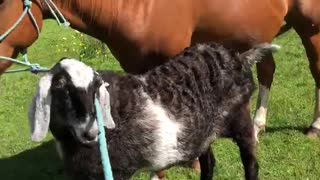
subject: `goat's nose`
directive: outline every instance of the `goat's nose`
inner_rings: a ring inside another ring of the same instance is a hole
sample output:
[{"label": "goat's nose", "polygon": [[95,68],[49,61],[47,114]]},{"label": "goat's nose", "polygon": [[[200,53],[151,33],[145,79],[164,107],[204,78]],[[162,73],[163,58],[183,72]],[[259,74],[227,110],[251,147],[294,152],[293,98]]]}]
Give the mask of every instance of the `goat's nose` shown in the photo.
[{"label": "goat's nose", "polygon": [[95,130],[90,130],[84,133],[83,136],[86,140],[91,141],[95,140],[98,134],[98,129],[93,129]]}]

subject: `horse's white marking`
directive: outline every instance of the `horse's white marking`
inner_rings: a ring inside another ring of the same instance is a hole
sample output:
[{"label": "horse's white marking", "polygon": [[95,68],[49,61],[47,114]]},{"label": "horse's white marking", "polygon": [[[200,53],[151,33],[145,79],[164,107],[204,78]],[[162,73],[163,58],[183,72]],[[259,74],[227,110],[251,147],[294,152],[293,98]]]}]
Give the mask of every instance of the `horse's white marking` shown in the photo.
[{"label": "horse's white marking", "polygon": [[266,118],[268,105],[269,93],[270,89],[265,86],[261,84],[259,84],[259,91],[257,103],[257,108],[254,120],[254,131],[256,140],[258,140],[258,135],[260,130],[262,130],[259,128],[264,128],[266,123]]},{"label": "horse's white marking", "polygon": [[93,80],[94,76],[94,72],[92,68],[88,66],[81,62],[74,59],[65,59],[60,62],[62,68],[66,70],[67,72],[71,77],[72,81],[76,88],[77,87],[87,89],[89,85]]},{"label": "horse's white marking", "polygon": [[174,162],[178,160],[182,159],[182,156],[178,150],[178,134],[180,130],[179,124],[172,119],[173,118],[162,106],[160,102],[154,102],[146,93],[142,93],[143,96],[147,97],[145,109],[146,116],[147,114],[146,120],[149,121],[151,120],[153,122],[147,122],[153,124],[157,128],[154,132],[157,137],[155,144],[155,153],[151,159],[149,159],[152,164],[152,169],[157,170],[161,169]]},{"label": "horse's white marking", "polygon": [[314,116],[314,120],[312,124],[312,128],[313,127],[317,129],[320,129],[320,89],[318,88],[316,88],[316,102]]}]

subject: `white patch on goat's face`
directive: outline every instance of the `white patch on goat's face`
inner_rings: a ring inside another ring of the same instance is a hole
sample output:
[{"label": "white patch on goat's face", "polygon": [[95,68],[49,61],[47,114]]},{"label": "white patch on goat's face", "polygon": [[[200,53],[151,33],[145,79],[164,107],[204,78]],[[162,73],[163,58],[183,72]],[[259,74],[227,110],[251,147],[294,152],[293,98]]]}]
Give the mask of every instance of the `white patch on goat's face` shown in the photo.
[{"label": "white patch on goat's face", "polygon": [[65,59],[60,62],[62,68],[66,70],[66,71],[70,76],[73,83],[75,87],[86,89],[87,89],[89,85],[93,80],[94,76],[94,72],[92,68],[77,60],[73,59]]},{"label": "white patch on goat's face", "polygon": [[157,137],[155,144],[155,153],[152,159],[150,159],[152,165],[152,169],[159,170],[169,165],[182,159],[182,154],[178,150],[178,134],[180,130],[179,124],[173,120],[169,113],[163,108],[160,102],[155,102],[147,95],[143,92],[143,96],[147,97],[145,111],[148,120],[152,120],[154,125],[156,126],[156,130],[154,132]]},{"label": "white patch on goat's face", "polygon": [[[85,122],[80,123],[76,124],[72,124],[73,130],[74,128],[75,135],[81,142],[85,144],[88,143],[97,142],[98,138],[98,128],[97,121],[95,120],[91,120],[89,116],[87,116]],[[95,137],[94,139],[89,141],[90,140],[85,139],[83,135],[85,134],[83,133],[90,133],[94,135]]]}]

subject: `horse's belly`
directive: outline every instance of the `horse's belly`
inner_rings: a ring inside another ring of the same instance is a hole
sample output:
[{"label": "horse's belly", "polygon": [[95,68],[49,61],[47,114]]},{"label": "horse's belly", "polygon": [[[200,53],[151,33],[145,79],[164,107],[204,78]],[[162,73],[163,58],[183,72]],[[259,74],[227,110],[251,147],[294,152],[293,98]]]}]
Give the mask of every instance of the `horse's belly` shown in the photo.
[{"label": "horse's belly", "polygon": [[239,1],[228,0],[224,1],[208,1],[204,10],[197,25],[192,39],[193,43],[198,42],[214,41],[223,42],[227,41],[232,42],[241,42],[258,43],[272,40],[279,30],[287,12],[287,8],[283,1],[278,0],[276,1],[267,1],[263,0],[259,1],[250,0],[244,1]]},{"label": "horse's belly", "polygon": [[137,74],[142,73],[169,60],[169,58],[179,53],[185,48],[195,43],[212,41],[219,42],[232,47],[238,48],[241,50],[248,48],[252,44],[271,41],[279,30],[286,14],[285,4],[283,5],[284,0],[237,0],[226,0],[222,1],[214,0],[200,0],[190,9],[186,8],[180,10],[178,16],[176,10],[166,10],[167,14],[159,14],[155,13],[152,17],[158,17],[147,22],[148,26],[142,29],[134,25],[124,29],[123,34],[126,34],[125,41],[117,39],[113,40],[114,44],[110,43],[109,46],[115,56],[119,61],[123,69],[127,72]]}]

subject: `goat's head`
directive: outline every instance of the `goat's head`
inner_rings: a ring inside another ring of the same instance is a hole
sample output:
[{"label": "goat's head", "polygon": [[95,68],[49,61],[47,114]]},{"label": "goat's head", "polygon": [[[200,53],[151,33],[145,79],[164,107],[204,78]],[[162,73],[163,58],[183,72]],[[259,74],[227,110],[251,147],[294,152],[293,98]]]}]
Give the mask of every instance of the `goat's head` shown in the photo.
[{"label": "goat's head", "polygon": [[99,99],[103,113],[104,123],[107,128],[114,128],[115,125],[112,118],[110,110],[110,100],[106,85],[98,74],[91,68],[83,63],[73,59],[62,59],[59,63],[54,66],[48,74],[41,78],[35,95],[29,110],[29,120],[31,132],[31,137],[33,141],[41,141],[45,136],[48,130],[49,126],[58,131],[69,131],[76,140],[84,144],[88,144],[97,140],[98,130],[96,119],[95,103],[95,98]]}]

